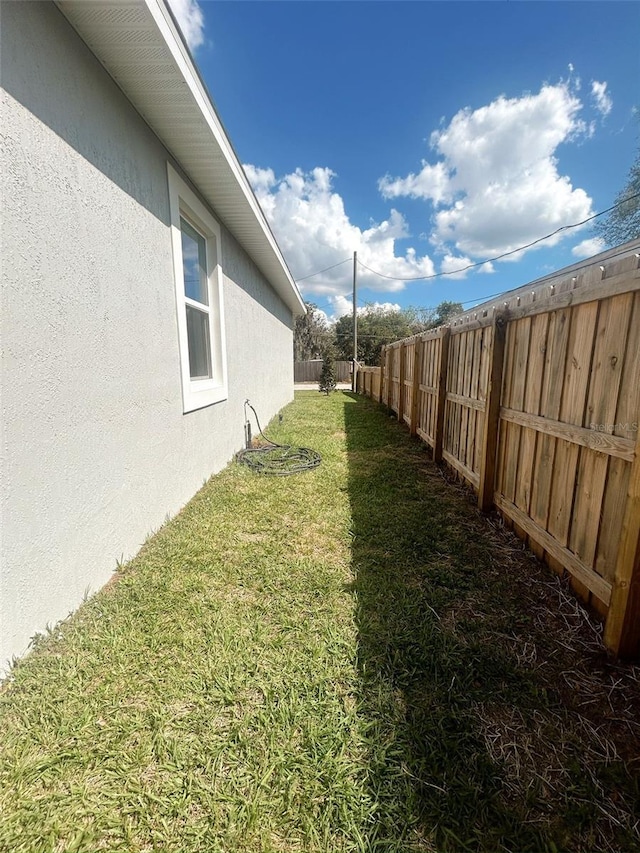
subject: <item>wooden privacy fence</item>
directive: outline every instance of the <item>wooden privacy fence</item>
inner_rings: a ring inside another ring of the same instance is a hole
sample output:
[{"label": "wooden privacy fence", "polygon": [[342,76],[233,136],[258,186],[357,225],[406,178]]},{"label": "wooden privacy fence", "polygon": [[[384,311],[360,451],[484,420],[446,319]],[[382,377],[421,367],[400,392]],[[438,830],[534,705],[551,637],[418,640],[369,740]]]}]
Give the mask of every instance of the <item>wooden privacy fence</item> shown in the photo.
[{"label": "wooden privacy fence", "polygon": [[[298,383],[303,382],[319,382],[322,370],[323,359],[316,359],[300,362],[294,362],[294,382]],[[337,360],[334,362],[336,378],[337,382],[345,382],[350,380],[351,375],[350,370],[352,364],[348,361]]]},{"label": "wooden privacy fence", "polygon": [[380,401],[381,397],[381,372],[380,368],[368,367],[363,365],[358,367],[357,378],[358,388],[358,392],[372,398]]},{"label": "wooden privacy fence", "polygon": [[452,324],[384,347],[381,367],[359,369],[357,390],[385,404],[418,436],[432,448],[434,461],[444,461],[475,489],[482,511],[496,506],[507,522],[556,572],[568,571],[574,591],[605,617],[604,643],[615,653],[629,658],[640,654],[640,328],[640,240],[598,257],[587,265],[541,281],[459,317]]}]

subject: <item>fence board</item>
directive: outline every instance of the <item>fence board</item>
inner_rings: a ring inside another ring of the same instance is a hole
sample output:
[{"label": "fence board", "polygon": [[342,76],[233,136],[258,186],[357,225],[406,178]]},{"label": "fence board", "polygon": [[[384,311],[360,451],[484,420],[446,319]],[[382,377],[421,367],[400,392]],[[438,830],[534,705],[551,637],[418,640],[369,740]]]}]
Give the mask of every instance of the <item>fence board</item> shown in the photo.
[{"label": "fence board", "polygon": [[[322,359],[316,359],[300,362],[294,362],[294,380],[296,383],[309,382],[319,382],[322,370]],[[343,382],[350,380],[350,374],[351,364],[349,361],[337,360],[334,362],[336,374],[336,381]]]},{"label": "fence board", "polygon": [[[598,427],[606,427],[612,433],[595,430],[596,434],[608,438],[621,438],[627,441],[629,448],[633,446],[632,436],[637,435],[640,410],[640,291],[634,294],[625,357],[622,365],[617,408],[613,423],[593,423]],[[595,564],[596,571],[604,576],[609,580],[613,579],[620,539],[631,466],[614,457],[609,460],[609,466],[601,517],[601,531],[598,543]]]},{"label": "fence board", "polygon": [[409,341],[402,348],[403,369],[401,393],[402,391],[402,419],[410,426],[412,414],[411,408],[413,377],[413,368],[415,356],[415,341]]},{"label": "fence board", "polygon": [[429,340],[423,339],[423,359],[424,369],[423,378],[419,386],[419,399],[421,402],[421,415],[419,425],[420,430],[423,431],[432,445],[434,440],[434,432],[432,420],[432,413],[434,402],[434,396],[437,395],[437,384],[433,377],[433,371],[435,360],[435,352],[437,344],[436,340]]},{"label": "fence board", "polygon": [[437,463],[442,459],[443,443],[445,428],[447,371],[451,337],[449,329],[445,329],[439,341],[439,345],[435,354],[436,358],[433,369],[433,380],[437,379],[438,391],[436,396],[433,400],[433,408],[432,427],[434,435],[434,459]]},{"label": "fence board", "polygon": [[[508,396],[508,407],[519,412],[523,411],[531,324],[530,318],[524,318],[514,323],[509,325],[507,333],[508,343],[508,357],[511,362],[509,374],[509,388],[505,389]],[[518,473],[518,463],[522,428],[520,424],[508,421],[505,425],[504,435],[505,439],[501,460],[503,467],[498,475],[502,482],[502,493],[510,502],[515,503],[516,486]]]},{"label": "fence board", "polygon": [[[477,395],[478,399],[484,402],[486,411],[486,403],[490,379],[491,357],[493,350],[493,327],[481,329],[482,340],[481,347],[481,361]],[[481,474],[482,456],[485,440],[485,427],[487,416],[482,417],[478,417],[478,425],[476,431],[476,454],[474,470]]]},{"label": "fence board", "polygon": [[481,511],[488,511],[491,506],[496,476],[497,446],[500,423],[499,413],[505,358],[506,324],[503,316],[495,315],[491,329],[491,343],[488,356],[489,368],[486,395],[483,440],[479,464],[479,474],[478,503]]},{"label": "fence board", "polygon": [[[562,378],[564,374],[570,324],[570,312],[566,310],[555,311],[550,314],[545,355],[540,410],[539,414],[556,423],[560,413],[562,389]],[[557,437],[550,433],[541,435],[537,443],[535,466],[537,475],[532,484],[531,508],[530,513],[533,520],[543,529],[547,529],[549,513],[551,489],[555,460]]]},{"label": "fence board", "polygon": [[[536,315],[531,322],[527,368],[524,395],[523,412],[535,416],[539,414],[548,323],[548,315]],[[528,514],[530,510],[534,460],[537,441],[537,432],[530,424],[520,423],[525,427],[522,431],[515,500],[516,506]]]},{"label": "fence board", "polygon": [[477,488],[479,487],[479,476],[465,466],[461,461],[445,450],[443,450],[443,459],[460,474],[463,478],[468,480],[473,485]]},{"label": "fence board", "polygon": [[611,606],[608,613],[604,637],[606,644],[617,654],[627,657],[638,657],[640,650],[640,436],[636,445],[636,455],[631,467],[625,512],[621,533],[621,540],[617,558],[613,584]]},{"label": "fence board", "polygon": [[[585,425],[614,423],[615,414],[632,305],[632,293],[601,301],[593,353],[587,409],[584,418]],[[577,477],[575,503],[569,544],[572,550],[588,565],[594,565],[599,525],[593,524],[593,517],[599,517],[603,501],[609,459],[605,454],[588,449],[581,450]]]},{"label": "fence board", "polygon": [[466,459],[468,447],[469,413],[470,414],[467,402],[470,393],[471,369],[471,364],[473,352],[473,331],[468,331],[462,336],[463,340],[463,352],[461,366],[461,380],[459,384],[461,401],[460,406],[461,427],[460,432],[460,443],[458,459],[466,471]]},{"label": "fence board", "polygon": [[[460,396],[462,377],[464,354],[464,347],[466,343],[466,337],[463,335],[459,335],[454,338],[456,345],[454,350],[455,356],[455,363],[452,375],[453,381],[451,388],[452,391]],[[455,458],[459,460],[459,451],[461,440],[461,429],[462,409],[457,403],[450,403],[453,411],[453,426],[450,445],[450,451]]]},{"label": "fence board", "polygon": [[411,380],[411,406],[410,429],[411,435],[416,435],[419,418],[418,403],[418,394],[420,383],[419,383],[422,367],[422,363],[423,343],[422,339],[417,339],[414,344],[414,351]]},{"label": "fence board", "polygon": [[560,562],[568,569],[571,574],[594,592],[603,602],[608,603],[611,597],[611,585],[598,575],[594,573],[577,558],[571,551],[559,544],[555,538],[534,523],[532,519],[503,497],[497,493],[496,498],[496,506],[510,516],[531,536],[536,539]]},{"label": "fence board", "polygon": [[477,458],[477,427],[479,419],[484,417],[484,401],[479,400],[478,394],[481,371],[482,349],[483,329],[478,329],[473,332],[473,358],[469,393],[474,409],[470,414],[467,456],[467,465],[474,473],[478,475]]},{"label": "fence board", "polygon": [[[571,309],[571,323],[560,415],[560,420],[568,424],[582,425],[585,412],[594,336],[599,306],[599,302],[586,302]],[[568,546],[573,513],[580,448],[577,444],[557,439],[548,529],[554,539],[564,546]],[[588,598],[589,590],[576,575],[572,587],[583,597]]]},{"label": "fence board", "polygon": [[609,456],[614,456],[631,462],[634,457],[634,443],[629,440],[593,429],[584,428],[534,415],[502,407],[500,417],[504,420],[539,432],[565,440]]}]

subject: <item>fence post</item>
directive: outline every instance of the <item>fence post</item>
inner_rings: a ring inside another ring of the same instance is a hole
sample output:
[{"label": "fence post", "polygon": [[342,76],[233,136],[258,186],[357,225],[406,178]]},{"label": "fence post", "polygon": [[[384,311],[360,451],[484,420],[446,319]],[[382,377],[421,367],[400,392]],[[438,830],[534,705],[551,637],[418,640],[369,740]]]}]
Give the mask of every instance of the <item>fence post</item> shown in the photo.
[{"label": "fence post", "polygon": [[631,659],[640,653],[640,437],[636,440],[635,457],[632,463],[624,517],[614,576],[611,599],[604,629],[604,644],[618,656]]},{"label": "fence post", "polygon": [[489,358],[489,377],[485,406],[484,431],[481,448],[479,488],[478,493],[478,505],[481,511],[488,512],[493,505],[495,473],[499,426],[503,364],[507,321],[504,313],[496,313],[493,318],[491,352]]},{"label": "fence post", "polygon": [[413,376],[412,387],[411,406],[410,433],[413,437],[417,434],[418,420],[418,408],[419,390],[421,375],[423,344],[422,337],[418,337],[415,341],[414,348]]},{"label": "fence post", "polygon": [[433,452],[433,458],[434,462],[442,462],[444,424],[444,420],[446,397],[446,391],[448,364],[448,356],[450,337],[450,328],[447,326],[441,330],[440,362],[438,368],[435,424],[435,428]]},{"label": "fence post", "polygon": [[399,383],[398,406],[397,418],[399,422],[403,422],[404,410],[404,387],[406,363],[406,346],[404,342],[401,342],[399,348],[399,357],[400,361],[399,370]]},{"label": "fence post", "polygon": [[386,346],[383,345],[381,349],[380,365],[380,377],[379,398],[378,402],[382,405],[384,393],[384,381],[386,361]]}]

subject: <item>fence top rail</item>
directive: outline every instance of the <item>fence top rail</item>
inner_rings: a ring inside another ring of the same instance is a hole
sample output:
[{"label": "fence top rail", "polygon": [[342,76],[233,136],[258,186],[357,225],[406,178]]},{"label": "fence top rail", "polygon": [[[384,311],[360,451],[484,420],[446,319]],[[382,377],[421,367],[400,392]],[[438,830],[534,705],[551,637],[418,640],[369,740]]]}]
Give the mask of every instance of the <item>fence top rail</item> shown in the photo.
[{"label": "fence top rail", "polygon": [[507,311],[509,319],[518,319],[592,301],[596,301],[624,293],[634,292],[640,289],[640,255],[637,255],[637,269],[606,278],[606,268],[602,267],[602,280],[590,286],[577,287],[576,289],[558,293],[551,292],[539,302],[517,306]]},{"label": "fence top rail", "polygon": [[640,238],[593,257],[586,262],[575,264],[503,294],[497,298],[477,306],[452,319],[450,323],[391,343],[386,346],[388,350],[412,344],[418,339],[425,341],[441,337],[448,331],[454,335],[491,325],[496,315],[501,313],[507,319],[512,320],[604,298],[608,296],[640,289]]},{"label": "fence top rail", "polygon": [[430,329],[396,341],[388,343],[383,347],[388,350],[416,343],[418,340],[427,341],[440,338],[449,331],[449,325],[443,325],[434,329]]},{"label": "fence top rail", "polygon": [[[640,255],[640,237],[616,248],[599,254],[587,260],[570,266],[500,295],[492,300],[474,307],[452,319],[452,328],[472,321],[476,319],[490,316],[491,312],[498,309],[512,311],[560,294],[568,290],[572,290],[578,284],[587,289],[617,273],[617,268],[622,264],[627,273],[638,267]],[[587,278],[589,282],[581,285],[580,279]],[[594,275],[599,270],[600,275]]]}]

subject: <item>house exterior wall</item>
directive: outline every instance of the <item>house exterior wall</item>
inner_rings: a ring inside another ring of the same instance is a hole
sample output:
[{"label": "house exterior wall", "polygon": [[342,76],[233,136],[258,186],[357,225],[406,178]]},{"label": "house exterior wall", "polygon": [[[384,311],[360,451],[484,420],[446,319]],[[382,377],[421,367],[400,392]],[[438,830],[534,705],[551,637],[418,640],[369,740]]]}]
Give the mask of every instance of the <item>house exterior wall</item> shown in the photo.
[{"label": "house exterior wall", "polygon": [[170,225],[167,161],[179,168],[53,3],[2,3],[2,117],[1,128],[3,189],[2,400],[2,527],[0,574],[0,666],[26,650],[30,636],[65,617],[110,578],[119,560],[133,556],[149,534],[183,506],[210,475],[223,467],[243,444],[243,401],[249,397],[265,423],[293,397],[292,314],[222,223],[221,250],[229,392],[227,401],[183,414]]}]

